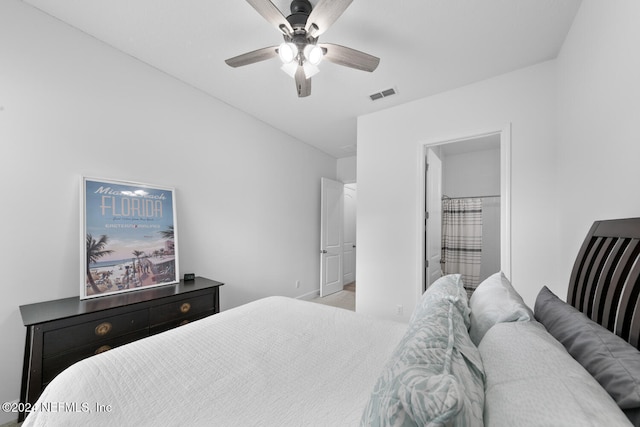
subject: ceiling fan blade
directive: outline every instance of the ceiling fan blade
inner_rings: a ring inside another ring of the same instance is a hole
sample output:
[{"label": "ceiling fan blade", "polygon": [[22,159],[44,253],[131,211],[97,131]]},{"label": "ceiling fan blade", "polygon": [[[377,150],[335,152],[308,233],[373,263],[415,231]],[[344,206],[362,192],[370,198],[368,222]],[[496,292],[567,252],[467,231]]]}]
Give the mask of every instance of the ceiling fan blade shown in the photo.
[{"label": "ceiling fan blade", "polygon": [[262,16],[270,23],[285,34],[290,36],[293,32],[293,29],[290,24],[280,10],[269,0],[247,0],[248,3]]},{"label": "ceiling fan blade", "polygon": [[325,52],[324,59],[340,65],[364,71],[373,72],[377,67],[381,59],[357,50],[339,45],[327,43],[317,43]]},{"label": "ceiling fan blade", "polygon": [[304,70],[302,66],[298,66],[296,71],[295,76],[296,89],[299,97],[305,97],[310,95],[311,91],[311,79],[306,77]]},{"label": "ceiling fan blade", "polygon": [[276,46],[273,46],[260,49],[243,54],[237,56],[226,60],[225,61],[228,65],[235,68],[270,59],[278,55]]},{"label": "ceiling fan blade", "polygon": [[313,37],[316,37],[325,32],[343,13],[353,0],[320,0],[318,4],[312,9],[305,26],[306,31]]}]

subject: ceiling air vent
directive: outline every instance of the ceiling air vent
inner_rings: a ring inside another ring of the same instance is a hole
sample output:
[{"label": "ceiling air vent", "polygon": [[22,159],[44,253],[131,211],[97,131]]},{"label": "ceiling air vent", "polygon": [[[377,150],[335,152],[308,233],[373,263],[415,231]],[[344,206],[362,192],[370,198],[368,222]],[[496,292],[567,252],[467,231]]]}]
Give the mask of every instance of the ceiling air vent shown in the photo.
[{"label": "ceiling air vent", "polygon": [[370,95],[371,100],[373,101],[377,100],[396,94],[396,93],[395,89],[391,88],[386,90],[376,93]]}]

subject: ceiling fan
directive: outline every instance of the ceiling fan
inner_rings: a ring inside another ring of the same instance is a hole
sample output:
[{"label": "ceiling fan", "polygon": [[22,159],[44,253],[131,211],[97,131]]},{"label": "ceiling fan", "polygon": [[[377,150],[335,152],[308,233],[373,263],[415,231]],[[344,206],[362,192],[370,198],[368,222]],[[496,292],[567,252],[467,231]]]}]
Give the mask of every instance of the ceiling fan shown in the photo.
[{"label": "ceiling fan", "polygon": [[314,8],[308,0],[293,0],[290,5],[291,15],[285,17],[277,7],[269,0],[246,0],[254,9],[283,34],[284,42],[278,46],[273,46],[260,49],[231,58],[224,61],[231,67],[238,67],[266,60],[279,56],[283,63],[282,69],[295,79],[297,93],[299,97],[305,97],[311,94],[311,77],[319,71],[317,66],[323,58],[331,62],[356,69],[371,72],[377,68],[380,59],[371,55],[343,46],[327,43],[318,43],[318,37],[328,29],[343,13],[353,0],[320,0]]}]

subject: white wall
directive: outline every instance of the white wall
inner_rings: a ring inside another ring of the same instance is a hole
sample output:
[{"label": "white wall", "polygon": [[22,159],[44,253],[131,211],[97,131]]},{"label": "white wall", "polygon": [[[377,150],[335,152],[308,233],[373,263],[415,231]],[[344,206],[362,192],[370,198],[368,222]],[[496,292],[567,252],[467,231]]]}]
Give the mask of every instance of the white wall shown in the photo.
[{"label": "white wall", "polygon": [[553,60],[461,88],[386,110],[360,117],[358,121],[358,231],[357,278],[358,288],[356,304],[358,311],[391,318],[396,305],[403,305],[405,319],[410,316],[419,295],[419,231],[417,196],[420,178],[417,146],[422,141],[446,140],[490,130],[501,130],[511,122],[512,208],[512,282],[528,303],[532,304],[541,286],[554,280],[558,274],[557,254],[548,248],[557,246],[556,177],[556,68]]},{"label": "white wall", "polygon": [[588,229],[594,220],[640,216],[640,56],[638,52],[640,44],[640,2],[632,0],[605,2],[594,0],[584,0],[558,58],[559,86],[559,178],[560,194],[558,210],[560,217],[561,246],[558,255],[563,272],[558,283],[564,286],[568,281],[573,260]]},{"label": "white wall", "polygon": [[468,197],[500,194],[500,149],[493,149],[489,150],[479,150],[470,152],[442,155],[443,171],[443,193],[450,197]]},{"label": "white wall", "polygon": [[347,183],[355,183],[357,178],[357,157],[352,155],[351,157],[341,158],[337,160],[337,179],[342,182]]},{"label": "white wall", "polygon": [[[319,230],[320,176],[336,178],[336,160],[196,90],[57,21],[16,0],[0,1],[0,172],[3,200],[0,210],[3,237],[0,256],[3,295],[0,299],[0,330],[2,346],[0,369],[0,401],[11,401],[19,397],[25,331],[18,311],[18,305],[79,295],[79,176],[86,175],[174,186],[176,191],[181,272],[191,272],[227,283],[220,291],[223,310],[266,295],[296,296],[317,291],[319,278]],[[16,416],[0,413],[0,425]],[[295,288],[295,280],[301,280],[300,290]]]},{"label": "white wall", "polygon": [[415,212],[416,141],[437,139],[512,122],[512,280],[528,304],[532,304],[541,285],[545,284],[560,296],[566,295],[570,272],[577,252],[591,223],[599,219],[640,216],[638,124],[640,116],[640,56],[636,54],[640,36],[640,2],[629,0],[610,2],[584,0],[557,60],[538,65],[388,110],[362,117],[358,121],[358,172],[359,194],[358,219],[358,311],[389,317],[390,308],[399,303],[414,304],[416,275]]}]

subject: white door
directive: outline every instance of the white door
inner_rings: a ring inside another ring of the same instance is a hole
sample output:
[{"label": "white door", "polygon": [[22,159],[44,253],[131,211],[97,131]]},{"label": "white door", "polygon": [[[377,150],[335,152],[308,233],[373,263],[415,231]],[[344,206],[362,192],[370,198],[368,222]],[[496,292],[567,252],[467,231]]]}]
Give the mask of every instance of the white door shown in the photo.
[{"label": "white door", "polygon": [[357,192],[356,188],[356,184],[346,184],[344,187],[344,226],[343,263],[344,277],[343,284],[349,284],[355,281],[356,267],[356,196]]},{"label": "white door", "polygon": [[427,164],[426,169],[426,180],[425,184],[426,192],[426,205],[425,247],[426,257],[425,276],[426,288],[430,285],[442,275],[441,265],[440,263],[441,259],[442,207],[442,164],[441,160],[432,149],[428,149],[426,159]]},{"label": "white door", "polygon": [[320,297],[343,290],[343,285],[343,197],[344,187],[342,183],[325,178],[321,178],[321,264]]}]

